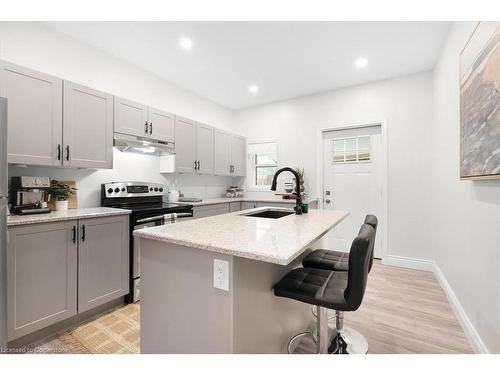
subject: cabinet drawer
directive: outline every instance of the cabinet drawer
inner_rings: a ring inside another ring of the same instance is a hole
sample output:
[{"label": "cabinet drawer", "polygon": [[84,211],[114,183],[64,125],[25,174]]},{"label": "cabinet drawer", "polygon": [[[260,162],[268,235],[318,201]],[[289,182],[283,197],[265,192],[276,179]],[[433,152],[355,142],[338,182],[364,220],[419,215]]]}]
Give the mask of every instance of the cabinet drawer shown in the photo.
[{"label": "cabinet drawer", "polygon": [[221,204],[216,204],[204,206],[198,206],[193,208],[193,218],[195,219],[212,216],[229,213],[229,203],[225,203]]}]

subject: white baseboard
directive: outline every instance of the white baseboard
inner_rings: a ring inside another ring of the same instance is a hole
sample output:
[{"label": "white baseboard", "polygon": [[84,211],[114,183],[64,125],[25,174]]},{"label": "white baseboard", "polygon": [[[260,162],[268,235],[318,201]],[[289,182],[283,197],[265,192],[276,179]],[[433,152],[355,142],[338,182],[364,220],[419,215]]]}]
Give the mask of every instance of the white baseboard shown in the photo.
[{"label": "white baseboard", "polygon": [[461,305],[451,286],[448,282],[445,276],[437,264],[433,261],[434,267],[434,274],[446,296],[459,322],[475,353],[482,354],[489,354],[489,351],[474,327]]},{"label": "white baseboard", "polygon": [[490,353],[466,314],[452,288],[445,276],[437,264],[433,261],[391,255],[387,255],[382,261],[383,264],[393,266],[433,272],[448,300],[456,317],[475,353],[484,354]]},{"label": "white baseboard", "polygon": [[413,258],[390,255],[385,256],[382,261],[383,264],[398,267],[407,268],[425,271],[434,272],[434,262],[432,261],[424,260]]}]

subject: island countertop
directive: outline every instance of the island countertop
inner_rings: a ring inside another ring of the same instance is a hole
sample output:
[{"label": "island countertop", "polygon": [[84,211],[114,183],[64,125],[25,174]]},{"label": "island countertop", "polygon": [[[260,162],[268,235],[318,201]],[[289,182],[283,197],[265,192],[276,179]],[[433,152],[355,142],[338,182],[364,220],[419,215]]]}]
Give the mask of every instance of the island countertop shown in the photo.
[{"label": "island countertop", "polygon": [[288,265],[310,245],[350,214],[344,211],[318,210],[309,210],[309,214],[297,215],[293,214],[277,219],[250,217],[244,215],[254,212],[260,212],[269,208],[264,207],[203,218],[166,225],[142,229],[134,231],[134,236],[141,238],[175,244],[230,255],[282,265]]}]

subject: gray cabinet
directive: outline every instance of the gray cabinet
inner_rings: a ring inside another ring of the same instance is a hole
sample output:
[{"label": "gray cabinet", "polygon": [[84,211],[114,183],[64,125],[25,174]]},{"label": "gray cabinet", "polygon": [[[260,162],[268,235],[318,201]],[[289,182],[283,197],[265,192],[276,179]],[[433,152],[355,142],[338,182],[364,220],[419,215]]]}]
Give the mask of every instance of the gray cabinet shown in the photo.
[{"label": "gray cabinet", "polygon": [[245,138],[237,135],[232,135],[231,140],[231,157],[232,171],[232,175],[237,176],[245,176],[246,172],[246,142]]},{"label": "gray cabinet", "polygon": [[63,86],[64,99],[63,138],[63,165],[74,167],[99,168],[113,168],[113,96],[69,81],[64,81]]},{"label": "gray cabinet", "polygon": [[129,216],[114,216],[110,217],[79,220],[78,266],[78,312],[80,313],[127,294],[129,289],[128,281],[129,269]]},{"label": "gray cabinet", "polygon": [[245,202],[241,202],[241,210],[245,210],[250,209],[257,208],[258,206],[257,202],[249,202],[243,201]]},{"label": "gray cabinet", "polygon": [[182,173],[196,173],[196,165],[195,167],[196,153],[195,143],[196,135],[196,123],[188,119],[177,116],[175,118],[175,137],[176,141],[175,148],[175,171]]},{"label": "gray cabinet", "polygon": [[129,135],[146,137],[149,136],[148,115],[148,109],[145,105],[131,101],[130,100],[114,96],[114,131],[120,133]]},{"label": "gray cabinet", "polygon": [[214,204],[202,206],[197,206],[193,207],[193,219],[195,219],[212,216],[228,213],[229,213],[229,204],[227,203],[223,203],[219,204]]},{"label": "gray cabinet", "polygon": [[243,202],[230,202],[229,205],[229,211],[232,212],[236,212],[241,210],[241,203]]},{"label": "gray cabinet", "polygon": [[76,220],[55,223],[20,226],[9,229],[9,241],[7,251],[7,303],[8,341],[12,340],[70,317],[77,313],[77,265]]},{"label": "gray cabinet", "polygon": [[231,148],[232,134],[222,131],[218,129],[215,129],[214,134],[214,174],[224,176],[230,175],[232,170],[231,165]]},{"label": "gray cabinet", "polygon": [[0,97],[8,98],[8,162],[13,163],[48,166],[61,165],[62,131],[62,80],[58,78],[0,60]]},{"label": "gray cabinet", "polygon": [[196,126],[196,149],[197,171],[198,174],[214,174],[214,144],[213,137],[214,129],[210,126],[198,123]]},{"label": "gray cabinet", "polygon": [[176,115],[175,120],[175,172],[183,173],[214,174],[214,128]]},{"label": "gray cabinet", "polygon": [[164,142],[174,143],[175,139],[174,122],[174,117],[172,113],[149,107],[148,108],[148,120],[149,124],[150,138]]}]

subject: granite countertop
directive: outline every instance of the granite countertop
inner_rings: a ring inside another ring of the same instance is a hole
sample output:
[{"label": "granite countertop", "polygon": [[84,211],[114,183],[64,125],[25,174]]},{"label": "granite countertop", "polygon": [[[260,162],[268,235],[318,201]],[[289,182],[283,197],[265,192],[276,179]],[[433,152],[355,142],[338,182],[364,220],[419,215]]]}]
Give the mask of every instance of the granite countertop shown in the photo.
[{"label": "granite countertop", "polygon": [[[271,203],[282,203],[286,204],[295,205],[295,199],[271,198],[249,198],[245,197],[239,198],[228,198],[223,197],[219,198],[206,198],[199,202],[175,202],[173,203],[191,204],[194,206],[192,207],[201,206],[227,203],[236,202],[248,202]],[[319,200],[315,198],[313,199],[307,199],[308,202],[314,202]]]},{"label": "granite countertop", "polygon": [[9,215],[7,218],[7,227],[22,225],[45,223],[52,222],[72,220],[92,218],[108,216],[124,215],[131,214],[130,210],[101,207],[94,208],[88,208],[70,209],[66,212],[57,211],[53,211],[47,214],[23,215]]},{"label": "granite countertop", "polygon": [[167,225],[152,227],[134,231],[134,235],[141,238],[159,241],[257,260],[282,265],[286,265],[290,263],[314,242],[349,215],[346,211],[317,210],[311,209],[308,214],[298,215],[293,214],[277,219],[260,218],[244,216],[243,214],[267,210],[264,207],[203,218]]}]

